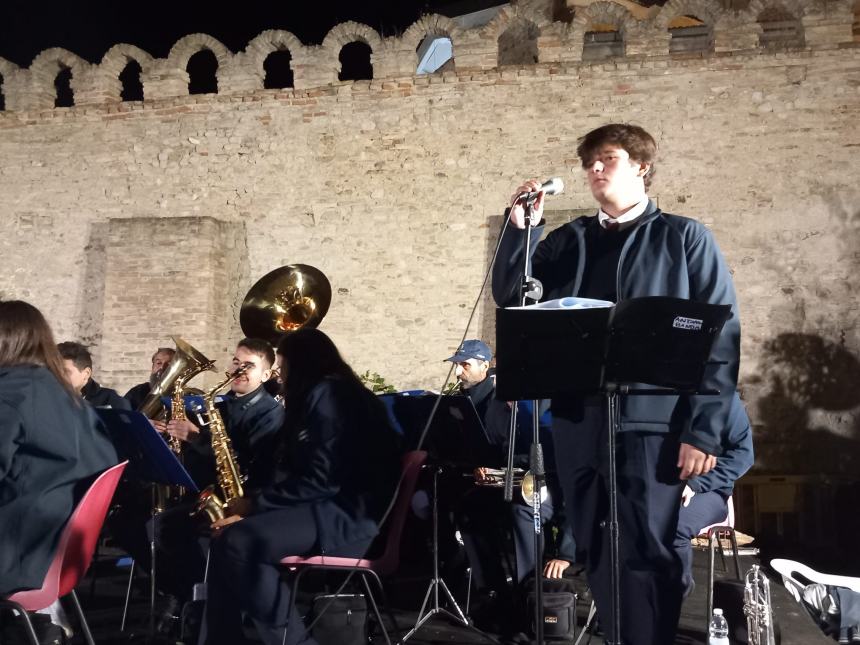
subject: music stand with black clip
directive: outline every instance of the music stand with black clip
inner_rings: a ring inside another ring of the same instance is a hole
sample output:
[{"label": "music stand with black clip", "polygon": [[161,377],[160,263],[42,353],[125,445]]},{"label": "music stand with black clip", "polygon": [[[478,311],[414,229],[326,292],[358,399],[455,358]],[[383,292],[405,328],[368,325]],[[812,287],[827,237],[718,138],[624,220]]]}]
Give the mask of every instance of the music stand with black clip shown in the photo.
[{"label": "music stand with black clip", "polygon": [[[129,458],[130,464],[126,472],[141,481],[180,487],[195,493],[199,491],[198,487],[162,437],[155,429],[145,415],[136,411],[113,409],[98,409],[97,412],[109,431],[110,436],[122,458]],[[150,543],[150,601],[149,634],[150,640],[155,634],[156,560],[156,537],[158,533],[156,523],[159,514],[153,503],[153,528]]]},{"label": "music stand with black clip", "polygon": [[[460,395],[428,395],[407,398],[410,405],[429,413],[427,426],[424,433],[433,471],[432,534],[433,576],[430,581],[414,626],[399,642],[404,643],[420,630],[425,623],[435,616],[442,615],[494,643],[499,642],[474,626],[465,615],[441,575],[439,565],[438,522],[438,477],[448,466],[460,470],[464,465],[473,468],[476,463],[482,463],[486,455],[480,437],[486,438],[485,429],[470,398]],[[442,606],[441,595],[447,599],[450,610]]]},{"label": "music stand with black clip", "polygon": [[[621,645],[620,577],[615,440],[620,427],[620,395],[649,396],[719,394],[718,390],[702,388],[707,368],[715,364],[710,358],[713,345],[725,323],[732,315],[730,305],[714,305],[667,297],[645,297],[622,301],[613,307],[589,309],[514,308],[497,311],[497,397],[502,399],[557,398],[600,394],[605,398],[608,436],[610,561],[611,577],[611,631],[607,643]],[[543,614],[537,613],[536,624],[541,626]],[[535,612],[543,612],[538,601]]]}]

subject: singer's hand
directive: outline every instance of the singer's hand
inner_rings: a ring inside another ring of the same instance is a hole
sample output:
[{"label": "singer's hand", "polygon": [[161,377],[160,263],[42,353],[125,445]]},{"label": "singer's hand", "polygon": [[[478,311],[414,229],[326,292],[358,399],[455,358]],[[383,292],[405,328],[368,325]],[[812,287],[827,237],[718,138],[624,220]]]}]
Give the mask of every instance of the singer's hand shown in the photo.
[{"label": "singer's hand", "polygon": [[[515,227],[521,229],[525,229],[525,223],[524,219],[525,211],[524,206],[525,200],[522,193],[531,193],[539,190],[541,183],[538,179],[531,179],[516,189],[511,199],[510,220]],[[541,220],[542,216],[545,193],[540,192],[534,202],[533,207],[533,213],[531,221],[532,226],[537,226]]]}]

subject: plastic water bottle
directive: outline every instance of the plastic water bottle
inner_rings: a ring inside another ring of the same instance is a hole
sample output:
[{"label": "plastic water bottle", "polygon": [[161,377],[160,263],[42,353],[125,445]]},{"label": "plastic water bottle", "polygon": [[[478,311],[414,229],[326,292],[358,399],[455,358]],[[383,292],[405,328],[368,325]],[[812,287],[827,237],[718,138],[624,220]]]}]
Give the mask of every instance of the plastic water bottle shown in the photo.
[{"label": "plastic water bottle", "polygon": [[722,609],[716,607],[713,611],[713,615],[709,624],[708,637],[708,645],[730,645],[728,634],[728,625],[723,613]]}]

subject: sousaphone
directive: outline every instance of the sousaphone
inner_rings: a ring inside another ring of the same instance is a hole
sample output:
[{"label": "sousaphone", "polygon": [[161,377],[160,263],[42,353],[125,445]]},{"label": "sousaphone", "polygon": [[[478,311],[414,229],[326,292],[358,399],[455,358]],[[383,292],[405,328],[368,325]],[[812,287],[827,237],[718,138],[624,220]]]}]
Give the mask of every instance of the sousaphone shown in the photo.
[{"label": "sousaphone", "polygon": [[329,281],[319,269],[306,264],[290,264],[274,270],[260,278],[249,291],[242,303],[239,320],[242,331],[249,337],[266,339],[275,347],[284,335],[305,327],[315,328],[327,313],[331,300],[331,286]]}]

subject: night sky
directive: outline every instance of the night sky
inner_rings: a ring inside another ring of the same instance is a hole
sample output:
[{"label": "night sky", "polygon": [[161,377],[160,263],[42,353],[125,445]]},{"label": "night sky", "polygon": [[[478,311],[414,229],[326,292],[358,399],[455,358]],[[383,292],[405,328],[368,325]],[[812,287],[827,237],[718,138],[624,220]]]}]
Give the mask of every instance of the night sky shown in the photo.
[{"label": "night sky", "polygon": [[383,37],[400,33],[424,13],[463,13],[494,5],[505,4],[503,0],[479,0],[464,2],[457,0],[284,0],[280,2],[256,0],[234,3],[201,2],[194,0],[140,0],[136,2],[98,0],[78,2],[48,0],[48,4],[27,0],[6,0],[0,27],[0,57],[26,68],[39,52],[50,47],[63,47],[90,62],[98,62],[109,48],[118,43],[134,44],[158,58],[166,57],[171,46],[182,37],[192,33],[205,33],[214,37],[235,53],[244,49],[250,40],[266,29],[282,29],[292,32],[306,45],[319,44],[334,25],[350,20],[365,23],[380,32]]},{"label": "night sky", "polygon": [[[80,2],[52,0],[37,2],[33,0],[5,0],[3,18],[0,22],[0,56],[22,67],[27,67],[39,52],[52,47],[63,47],[90,62],[98,62],[109,48],[118,43],[132,43],[158,58],[166,57],[171,46],[180,38],[191,33],[206,33],[218,39],[234,53],[243,50],[248,42],[266,29],[282,29],[292,32],[306,45],[319,44],[334,25],[349,20],[365,23],[375,29],[384,37],[399,34],[426,12],[457,15],[505,3],[501,0],[325,0],[247,0],[237,3],[202,2],[198,0],[139,0],[134,3],[122,0],[84,0]],[[662,0],[649,0],[642,4],[662,4]]]}]

